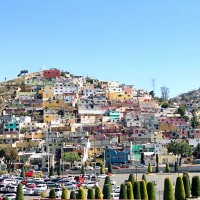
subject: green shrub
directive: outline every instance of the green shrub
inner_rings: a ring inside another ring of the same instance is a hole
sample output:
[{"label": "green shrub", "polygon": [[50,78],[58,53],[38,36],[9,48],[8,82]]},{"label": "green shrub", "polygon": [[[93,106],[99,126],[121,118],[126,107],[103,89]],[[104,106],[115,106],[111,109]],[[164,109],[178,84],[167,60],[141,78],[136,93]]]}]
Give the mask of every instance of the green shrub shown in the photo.
[{"label": "green shrub", "polygon": [[24,196],[23,192],[22,185],[23,184],[19,183],[17,189],[16,196],[16,200],[24,200]]},{"label": "green shrub", "polygon": [[112,166],[111,161],[108,166],[108,172],[112,174]]},{"label": "green shrub", "polygon": [[179,177],[181,176],[177,177],[176,181],[175,192],[175,199],[182,200],[184,200],[186,196],[185,193],[184,185],[181,177]]},{"label": "green shrub", "polygon": [[130,174],[128,180],[128,181],[132,183],[132,187],[134,185],[135,179],[133,174]]},{"label": "green shrub", "polygon": [[45,193],[44,191],[40,193],[41,198],[45,198],[46,196],[46,191]]},{"label": "green shrub", "polygon": [[103,199],[111,199],[111,188],[109,184],[105,184],[107,185],[104,185],[103,192]]},{"label": "green shrub", "polygon": [[2,200],[9,200],[7,196],[4,196]]},{"label": "green shrub", "polygon": [[102,200],[103,199],[103,195],[101,191],[100,187],[96,187],[95,190],[95,199],[99,199]]},{"label": "green shrub", "polygon": [[127,185],[127,199],[132,200],[134,199],[133,192],[133,186],[131,182],[128,182]]},{"label": "green shrub", "polygon": [[142,179],[145,183],[146,185],[147,183],[146,175],[144,173],[142,176]]},{"label": "green shrub", "polygon": [[170,169],[168,161],[166,164],[166,169],[165,170],[168,174],[170,171]]},{"label": "green shrub", "polygon": [[126,186],[125,184],[121,184],[120,188],[120,192],[119,199],[127,199],[127,195]]},{"label": "green shrub", "polygon": [[147,187],[148,199],[151,200],[156,200],[156,194],[154,182],[149,182],[147,183]]},{"label": "green shrub", "polygon": [[49,193],[49,198],[54,198],[52,199],[56,198],[56,194],[54,189],[51,189]]},{"label": "green shrub", "polygon": [[189,185],[191,185],[189,173],[188,172],[184,172],[183,175],[183,176],[187,176],[189,181]]},{"label": "green shrub", "polygon": [[86,200],[86,196],[85,191],[83,187],[80,187],[78,191],[78,199],[82,199]]},{"label": "green shrub", "polygon": [[152,167],[151,163],[149,163],[148,168],[148,173],[152,173]]},{"label": "green shrub", "polygon": [[106,176],[104,183],[104,187],[107,183],[108,184],[111,186],[111,183],[110,176]]},{"label": "green shrub", "polygon": [[156,164],[156,173],[159,173],[160,169],[159,171],[159,166],[160,165]]},{"label": "green shrub", "polygon": [[88,191],[87,195],[87,199],[95,199],[95,194],[93,189],[91,188],[89,188]]},{"label": "green shrub", "polygon": [[191,192],[192,196],[197,198],[198,197],[200,196],[200,183],[199,176],[195,176],[193,177],[192,177]]},{"label": "green shrub", "polygon": [[187,175],[183,175],[183,178],[182,178],[185,190],[185,192],[186,198],[190,198],[190,192],[191,194],[190,187],[190,183],[189,179]]},{"label": "green shrub", "polygon": [[105,170],[104,163],[102,163],[100,171],[100,174],[105,174]]},{"label": "green shrub", "polygon": [[25,173],[24,166],[22,166],[20,177],[25,178]]},{"label": "green shrub", "polygon": [[178,172],[179,168],[178,170],[178,163],[176,161],[174,167],[175,172]]},{"label": "green shrub", "polygon": [[67,188],[62,188],[61,200],[62,199],[66,199],[64,200],[68,199],[68,192]]},{"label": "green shrub", "polygon": [[147,192],[146,183],[143,179],[141,182],[140,180],[140,189],[141,199],[146,200],[148,200],[148,196]]},{"label": "green shrub", "polygon": [[70,195],[70,199],[76,199],[76,195],[75,191],[71,191]]},{"label": "green shrub", "polygon": [[164,185],[164,187],[163,200],[174,200],[174,196],[173,191],[172,183],[170,179],[171,178],[165,178]]},{"label": "green shrub", "polygon": [[133,190],[133,194],[135,199],[141,199],[140,188],[140,184],[137,180],[136,182],[134,182]]}]

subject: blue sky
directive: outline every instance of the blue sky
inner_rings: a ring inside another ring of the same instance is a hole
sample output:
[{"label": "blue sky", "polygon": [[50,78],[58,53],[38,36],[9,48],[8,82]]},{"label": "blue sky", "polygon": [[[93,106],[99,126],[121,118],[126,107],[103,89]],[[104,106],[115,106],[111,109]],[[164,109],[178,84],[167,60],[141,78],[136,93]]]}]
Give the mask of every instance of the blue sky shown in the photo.
[{"label": "blue sky", "polygon": [[160,87],[166,85],[170,90],[170,97],[190,90],[199,88],[200,84],[199,72],[200,56],[200,14],[199,10],[200,4],[200,0],[167,0],[163,1],[157,0],[59,0],[15,0],[0,0],[0,81],[11,78],[16,77],[20,70],[26,69],[30,72],[38,71],[44,67],[49,68],[54,67],[65,70],[77,75],[89,76],[103,80],[113,80],[121,83],[132,84],[137,88],[142,88],[148,90],[152,90],[152,85],[151,80],[155,78],[156,95],[160,96]]}]

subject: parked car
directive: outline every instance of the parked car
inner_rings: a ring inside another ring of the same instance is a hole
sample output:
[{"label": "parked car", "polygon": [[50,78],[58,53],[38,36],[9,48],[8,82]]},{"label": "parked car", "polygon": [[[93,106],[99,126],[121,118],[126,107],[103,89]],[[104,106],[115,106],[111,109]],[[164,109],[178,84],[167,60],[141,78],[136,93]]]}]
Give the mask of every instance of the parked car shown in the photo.
[{"label": "parked car", "polygon": [[101,167],[99,166],[95,166],[95,169],[101,169]]},{"label": "parked car", "polygon": [[15,200],[16,198],[16,194],[14,193],[6,193],[8,194],[3,194],[5,195],[1,196],[1,200],[4,198],[2,197],[8,197],[8,200]]},{"label": "parked car", "polygon": [[41,192],[44,191],[48,190],[47,189],[47,185],[45,184],[40,184],[36,186],[35,190],[37,191],[37,190]]},{"label": "parked car", "polygon": [[112,168],[113,169],[120,169],[120,167],[118,166],[113,165]]},{"label": "parked car", "polygon": [[8,188],[8,192],[13,193],[15,193],[17,190],[17,186],[11,186]]},{"label": "parked car", "polygon": [[74,184],[73,184],[70,182],[66,183],[64,185],[65,189],[66,187],[69,191],[70,190],[78,189],[78,186]]},{"label": "parked car", "polygon": [[111,181],[111,185],[116,185],[116,181],[113,179],[109,180]]},{"label": "parked car", "polygon": [[60,198],[62,194],[62,188],[55,188],[54,191],[55,189],[56,198]]},{"label": "parked car", "polygon": [[34,195],[34,193],[35,189],[31,188],[27,188],[24,192],[25,197],[26,196],[30,196]]},{"label": "parked car", "polygon": [[118,200],[119,198],[120,193],[114,193],[116,192],[112,193],[111,194],[111,199],[114,200]]},{"label": "parked car", "polygon": [[86,186],[83,188],[88,188],[86,189],[91,188],[96,188],[94,187],[98,186],[98,182],[93,181],[89,181],[91,182],[88,182]]},{"label": "parked car", "polygon": [[90,166],[86,166],[85,169],[86,170],[94,170],[94,168]]},{"label": "parked car", "polygon": [[105,179],[107,176],[107,174],[102,174],[98,175],[98,178]]},{"label": "parked car", "polygon": [[47,188],[58,187],[59,185],[60,184],[50,181],[48,181],[46,182]]},{"label": "parked car", "polygon": [[117,186],[113,188],[113,193],[120,193],[120,186]]}]

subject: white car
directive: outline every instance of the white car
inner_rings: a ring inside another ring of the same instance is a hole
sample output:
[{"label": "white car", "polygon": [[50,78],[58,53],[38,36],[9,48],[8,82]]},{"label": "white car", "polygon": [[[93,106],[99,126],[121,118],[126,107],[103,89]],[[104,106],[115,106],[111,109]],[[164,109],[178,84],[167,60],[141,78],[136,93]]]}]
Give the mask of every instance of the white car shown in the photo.
[{"label": "white car", "polygon": [[96,188],[94,187],[98,186],[98,182],[93,181],[89,181],[91,182],[88,182],[86,186],[84,187],[88,189],[89,188]]},{"label": "white car", "polygon": [[95,166],[95,169],[101,169],[101,167],[99,166]]},{"label": "white car", "polygon": [[38,184],[35,189],[36,190],[40,191],[40,192],[48,190],[47,189],[47,185],[45,184]]},{"label": "white car", "polygon": [[113,193],[120,193],[120,186],[115,186],[117,187],[113,188]]},{"label": "white car", "polygon": [[16,198],[16,194],[14,193],[6,193],[8,194],[3,194],[5,195],[1,196],[2,198],[6,196],[6,198],[7,196],[9,200],[15,200]]},{"label": "white car", "polygon": [[111,181],[111,185],[116,185],[116,181],[113,179],[109,180]]},{"label": "white car", "polygon": [[54,191],[55,189],[56,198],[60,198],[62,194],[62,188],[55,188]]},{"label": "white car", "polygon": [[13,179],[5,179],[1,182],[4,184],[17,184],[17,181]]},{"label": "white car", "polygon": [[8,188],[8,192],[12,193],[13,191],[13,193],[17,191],[17,186],[11,186]]},{"label": "white car", "polygon": [[69,191],[70,190],[78,189],[77,185],[73,184],[70,182],[66,183],[64,185],[65,189],[66,187]]},{"label": "white car", "polygon": [[105,179],[107,176],[107,174],[102,174],[98,175],[98,178]]},{"label": "white car", "polygon": [[111,193],[111,199],[114,200],[118,200],[119,198],[120,193]]},{"label": "white car", "polygon": [[26,188],[28,189],[24,190],[24,195],[29,196],[33,196],[34,194],[34,190],[36,189],[32,188]]},{"label": "white car", "polygon": [[94,170],[94,168],[90,166],[86,166],[85,169],[86,170]]}]

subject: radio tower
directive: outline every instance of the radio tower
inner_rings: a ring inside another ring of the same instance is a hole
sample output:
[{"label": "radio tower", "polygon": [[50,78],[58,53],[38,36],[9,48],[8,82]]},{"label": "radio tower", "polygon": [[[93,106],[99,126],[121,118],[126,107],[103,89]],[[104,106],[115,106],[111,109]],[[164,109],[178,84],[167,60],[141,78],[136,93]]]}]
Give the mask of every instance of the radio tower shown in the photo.
[{"label": "radio tower", "polygon": [[154,93],[155,96],[155,79],[153,79],[155,78],[151,79],[152,83],[152,90]]}]

